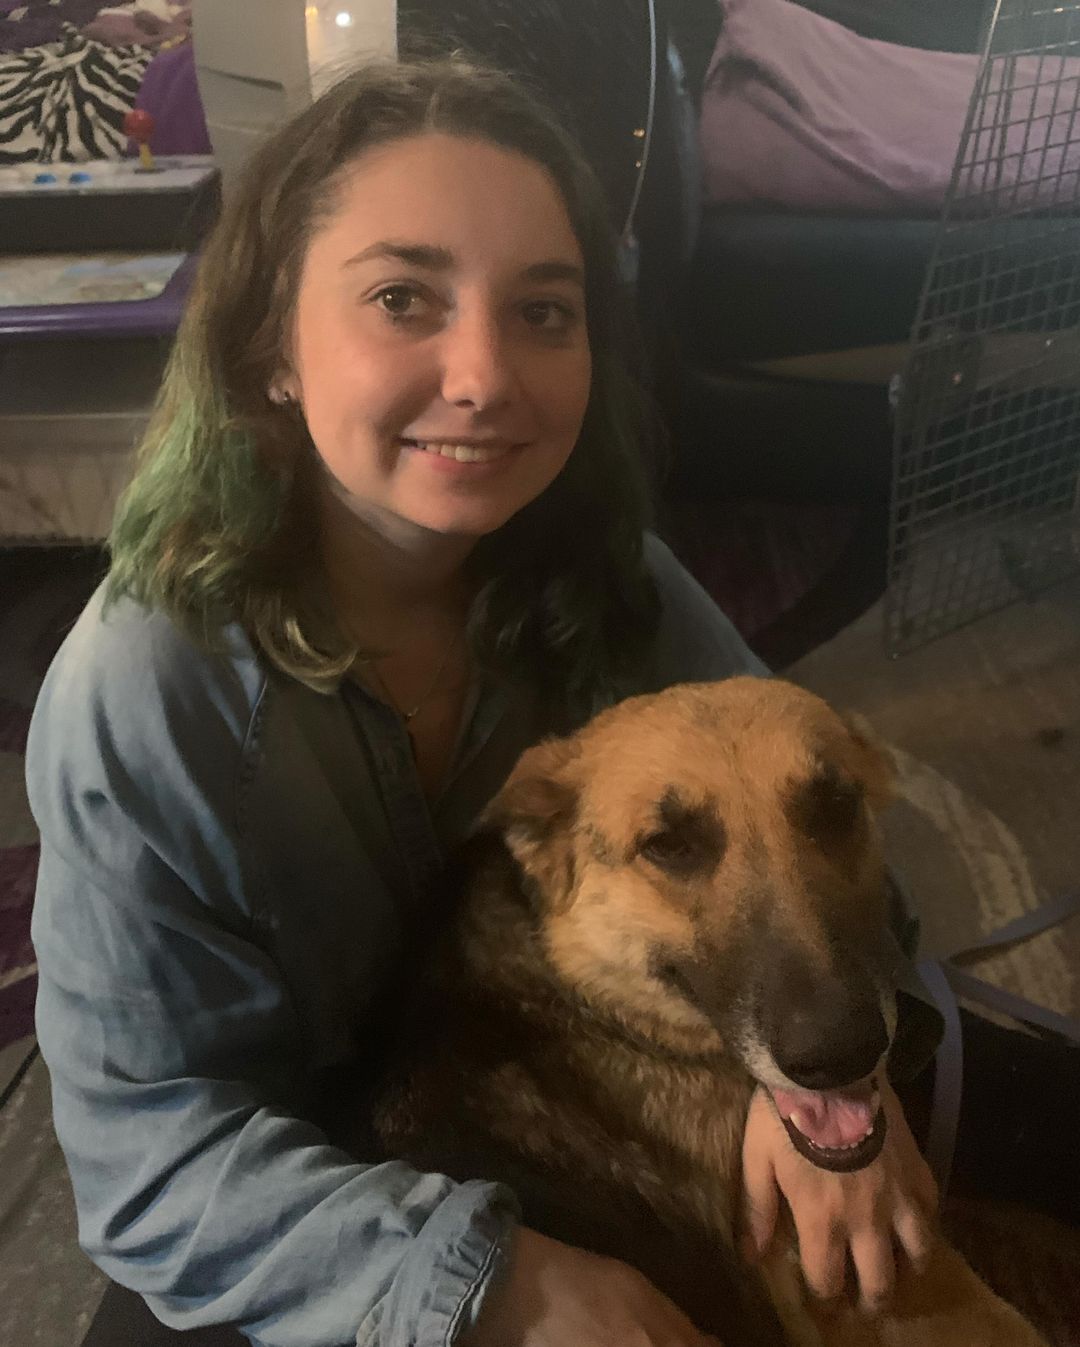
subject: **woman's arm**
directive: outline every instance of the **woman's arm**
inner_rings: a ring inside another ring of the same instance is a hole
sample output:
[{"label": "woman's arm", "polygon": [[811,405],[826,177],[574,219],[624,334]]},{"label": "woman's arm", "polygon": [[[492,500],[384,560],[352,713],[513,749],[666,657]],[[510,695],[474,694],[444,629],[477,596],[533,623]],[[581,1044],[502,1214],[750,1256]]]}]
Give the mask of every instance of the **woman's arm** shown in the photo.
[{"label": "woman's arm", "polygon": [[475,1295],[484,1286],[512,1222],[512,1203],[494,1184],[455,1185],[441,1176],[417,1174],[401,1164],[358,1165],[288,1107],[298,1087],[298,1041],[288,998],[268,961],[244,940],[193,916],[175,882],[146,856],[140,913],[115,904],[45,845],[33,926],[41,977],[37,1017],[41,1050],[51,1072],[55,1126],[73,1178],[82,1247],[109,1276],[145,1295],[159,1317],[178,1328],[233,1321],[271,1347],[334,1347],[357,1339],[395,1345],[449,1342],[452,1321],[472,1322]]},{"label": "woman's arm", "polygon": [[72,1173],[82,1246],[108,1275],[142,1293],[162,1319],[180,1329],[232,1321],[270,1347],[339,1347],[344,1343],[443,1344],[473,1321],[514,1224],[513,1200],[505,1190],[483,1182],[461,1185],[396,1164],[362,1165],[335,1148],[303,1115],[307,1050],[287,985],[258,933],[237,847],[234,789],[247,722],[246,695],[223,679],[207,689],[176,672],[177,650],[168,651],[170,675],[135,642],[112,647],[106,661],[82,628],[49,674],[28,750],[28,784],[43,843],[33,928],[40,973],[37,1032],[52,1079],[56,1130]]}]

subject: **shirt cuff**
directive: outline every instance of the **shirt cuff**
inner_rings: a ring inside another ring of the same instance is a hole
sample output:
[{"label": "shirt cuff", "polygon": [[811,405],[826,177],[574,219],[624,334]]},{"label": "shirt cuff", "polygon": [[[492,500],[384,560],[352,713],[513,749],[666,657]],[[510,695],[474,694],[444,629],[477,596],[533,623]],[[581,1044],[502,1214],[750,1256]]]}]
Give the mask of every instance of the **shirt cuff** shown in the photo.
[{"label": "shirt cuff", "polygon": [[473,1180],[457,1186],[435,1210],[418,1233],[389,1290],[362,1323],[356,1338],[357,1347],[446,1347],[475,1323],[486,1295],[504,1270],[512,1235],[521,1213],[512,1191],[499,1184]]}]

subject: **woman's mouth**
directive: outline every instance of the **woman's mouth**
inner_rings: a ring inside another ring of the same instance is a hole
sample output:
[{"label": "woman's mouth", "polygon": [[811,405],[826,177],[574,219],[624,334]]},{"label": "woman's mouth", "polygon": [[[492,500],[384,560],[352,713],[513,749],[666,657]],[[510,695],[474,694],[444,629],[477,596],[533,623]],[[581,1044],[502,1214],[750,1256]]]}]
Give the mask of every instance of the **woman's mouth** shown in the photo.
[{"label": "woman's mouth", "polygon": [[503,457],[516,447],[508,441],[473,442],[425,441],[402,438],[400,442],[407,448],[463,463],[488,463]]}]

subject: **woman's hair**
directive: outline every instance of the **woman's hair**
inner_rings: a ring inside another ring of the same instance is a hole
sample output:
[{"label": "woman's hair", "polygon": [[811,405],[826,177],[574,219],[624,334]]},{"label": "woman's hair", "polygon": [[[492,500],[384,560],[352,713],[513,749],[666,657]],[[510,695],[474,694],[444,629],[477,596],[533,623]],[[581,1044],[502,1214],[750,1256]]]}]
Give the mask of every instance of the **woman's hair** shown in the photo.
[{"label": "woman's hair", "polygon": [[212,647],[226,622],[239,622],[275,666],[317,688],[333,689],[358,652],[352,641],[310,603],[312,569],[319,554],[314,489],[317,458],[300,413],[269,401],[268,390],[283,367],[303,260],[312,234],[334,206],[341,172],[372,146],[430,131],[479,139],[524,154],[550,172],[562,196],[585,261],[587,325],[593,360],[591,392],[579,440],[562,472],[541,496],[477,545],[470,559],[478,589],[469,625],[474,657],[492,673],[538,682],[558,703],[587,708],[614,694],[655,626],[657,603],[641,554],[648,500],[642,456],[646,412],[641,393],[628,372],[629,321],[616,270],[613,232],[600,186],[574,143],[537,101],[507,76],[454,58],[405,64],[375,63],[347,76],[263,144],[226,201],[205,250],[131,483],[119,505],[111,536],[110,596],[124,594],[164,611],[194,638]]}]

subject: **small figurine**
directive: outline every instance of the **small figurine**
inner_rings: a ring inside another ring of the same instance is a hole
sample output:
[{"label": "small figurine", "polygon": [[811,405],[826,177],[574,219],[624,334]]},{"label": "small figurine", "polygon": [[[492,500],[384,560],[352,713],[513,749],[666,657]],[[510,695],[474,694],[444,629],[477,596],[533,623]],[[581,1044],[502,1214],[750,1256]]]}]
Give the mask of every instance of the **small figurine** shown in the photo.
[{"label": "small figurine", "polygon": [[123,131],[138,144],[139,149],[140,163],[137,172],[158,172],[149,144],[155,125],[153,115],[144,109],[132,109],[126,113],[123,122]]}]

